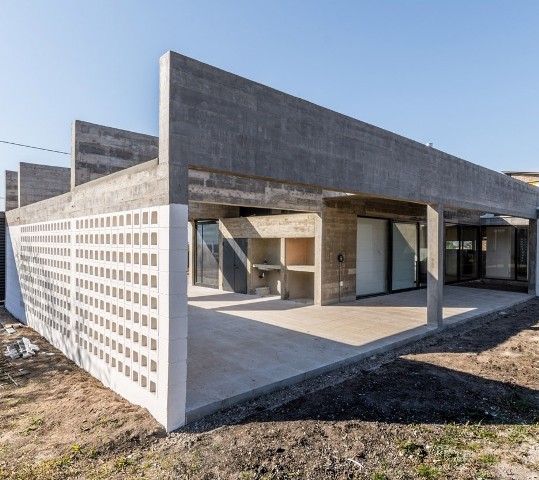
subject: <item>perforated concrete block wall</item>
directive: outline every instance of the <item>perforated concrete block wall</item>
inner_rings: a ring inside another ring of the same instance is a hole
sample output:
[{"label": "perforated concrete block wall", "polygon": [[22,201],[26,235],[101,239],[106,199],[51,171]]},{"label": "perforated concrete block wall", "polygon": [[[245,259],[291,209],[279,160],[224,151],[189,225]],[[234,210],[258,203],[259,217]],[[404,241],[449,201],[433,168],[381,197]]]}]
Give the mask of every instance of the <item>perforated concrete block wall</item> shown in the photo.
[{"label": "perforated concrete block wall", "polygon": [[8,309],[18,318],[23,319],[79,365],[128,400],[146,407],[168,429],[182,425],[185,414],[187,323],[186,272],[187,246],[187,207],[179,204],[25,225],[9,228],[11,259],[9,266]]}]

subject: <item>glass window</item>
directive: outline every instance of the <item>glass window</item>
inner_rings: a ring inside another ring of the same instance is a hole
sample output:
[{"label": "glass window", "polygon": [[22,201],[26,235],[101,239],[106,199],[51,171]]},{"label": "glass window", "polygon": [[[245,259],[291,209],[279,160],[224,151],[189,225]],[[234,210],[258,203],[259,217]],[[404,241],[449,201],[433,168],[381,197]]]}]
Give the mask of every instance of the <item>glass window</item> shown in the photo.
[{"label": "glass window", "polygon": [[393,237],[392,262],[392,291],[413,288],[417,285],[417,265],[418,255],[417,246],[418,240],[417,223],[393,223],[392,230]]},{"label": "glass window", "polygon": [[219,258],[219,235],[218,224],[214,222],[205,223],[197,221],[196,226],[197,239],[196,262],[196,284],[208,287],[218,288]]},{"label": "glass window", "polygon": [[459,262],[459,252],[460,248],[459,235],[459,227],[456,225],[451,225],[445,227],[445,282],[454,282],[459,280],[458,270]]},{"label": "glass window", "polygon": [[483,265],[483,276],[487,278],[513,279],[515,275],[515,264],[514,260],[515,246],[515,228],[512,226],[493,226],[484,228],[483,247],[484,260]]},{"label": "glass window", "polygon": [[460,265],[460,280],[471,280],[477,278],[478,274],[477,246],[478,228],[476,227],[465,227],[461,227],[460,257],[459,261]]}]

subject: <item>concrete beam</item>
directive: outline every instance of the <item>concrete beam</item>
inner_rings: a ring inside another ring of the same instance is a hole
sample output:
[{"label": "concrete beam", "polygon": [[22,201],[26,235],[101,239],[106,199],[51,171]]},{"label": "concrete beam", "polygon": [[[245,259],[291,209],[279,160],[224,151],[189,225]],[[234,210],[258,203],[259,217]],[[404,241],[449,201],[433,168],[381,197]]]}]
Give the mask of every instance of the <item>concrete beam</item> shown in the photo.
[{"label": "concrete beam", "polygon": [[227,218],[221,219],[221,230],[224,238],[304,238],[315,237],[316,220],[318,216],[312,213],[298,214],[258,216],[235,218]]},{"label": "concrete beam", "polygon": [[171,203],[187,203],[187,194],[180,187],[187,168],[228,173],[261,179],[351,193],[360,193],[388,198],[505,214],[535,219],[539,196],[537,188],[414,141],[294,97],[175,53],[170,52],[161,57],[160,162],[171,163]]},{"label": "concrete beam", "polygon": [[189,170],[189,201],[241,206],[259,207],[263,206],[267,208],[313,212],[318,212],[322,210],[323,200],[323,193],[321,189],[301,187],[268,181],[195,170]]},{"label": "concrete beam", "polygon": [[71,188],[110,174],[157,158],[159,137],[103,126],[77,120],[72,124],[72,157]]},{"label": "concrete beam", "polygon": [[427,240],[428,248],[427,271],[427,325],[437,328],[441,328],[443,324],[443,296],[444,274],[444,212],[443,205],[427,205]]},{"label": "concrete beam", "polygon": [[239,207],[235,206],[224,205],[205,203],[195,202],[189,201],[188,217],[190,221],[201,220],[216,220],[222,218],[234,218],[239,216]]},{"label": "concrete beam", "polygon": [[350,196],[330,198],[325,198],[324,203],[325,207],[331,208],[335,208],[342,212],[350,213],[359,216],[387,218],[395,220],[420,221],[425,221],[426,217],[425,206],[420,204],[359,195],[350,195]]},{"label": "concrete beam", "polygon": [[70,168],[26,163],[21,162],[19,165],[18,199],[19,207],[23,207],[44,200],[69,192],[70,188]]},{"label": "concrete beam", "polygon": [[18,208],[19,203],[18,198],[18,172],[14,171],[5,170],[5,196],[6,194],[5,203],[5,212],[13,209]]},{"label": "concrete beam", "polygon": [[502,226],[509,225],[517,227],[524,227],[528,225],[529,221],[528,219],[519,218],[515,217],[501,217],[498,216],[490,218],[481,218],[481,226]]}]

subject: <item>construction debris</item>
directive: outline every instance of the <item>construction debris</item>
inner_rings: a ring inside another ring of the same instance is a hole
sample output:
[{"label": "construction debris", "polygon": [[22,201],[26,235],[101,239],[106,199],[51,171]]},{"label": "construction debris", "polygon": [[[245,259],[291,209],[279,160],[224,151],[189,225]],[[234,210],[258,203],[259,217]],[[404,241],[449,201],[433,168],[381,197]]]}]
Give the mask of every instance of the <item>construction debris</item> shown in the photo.
[{"label": "construction debris", "polygon": [[31,343],[29,339],[24,337],[14,343],[6,345],[6,353],[3,355],[13,360],[19,358],[28,358],[36,354],[34,353],[41,349],[36,345]]}]

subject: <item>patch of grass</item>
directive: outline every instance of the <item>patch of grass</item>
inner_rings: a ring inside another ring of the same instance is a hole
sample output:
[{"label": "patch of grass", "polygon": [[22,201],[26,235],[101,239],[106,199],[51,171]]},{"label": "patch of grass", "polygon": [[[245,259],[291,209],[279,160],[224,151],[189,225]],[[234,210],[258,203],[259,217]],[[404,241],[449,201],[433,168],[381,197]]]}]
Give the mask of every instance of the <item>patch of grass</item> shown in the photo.
[{"label": "patch of grass", "polygon": [[493,464],[497,462],[497,458],[494,455],[490,454],[484,454],[479,457],[479,461],[486,464]]},{"label": "patch of grass", "polygon": [[475,424],[466,424],[465,426],[474,437],[485,440],[495,441],[499,438],[497,432],[484,425],[480,422]]},{"label": "patch of grass", "polygon": [[483,470],[481,470],[477,472],[475,478],[477,480],[493,480],[495,477],[490,472]]},{"label": "patch of grass", "polygon": [[99,455],[100,453],[98,449],[94,447],[90,449],[88,453],[88,457],[92,459],[96,459]]},{"label": "patch of grass", "polygon": [[464,465],[468,460],[464,454],[456,450],[450,446],[444,445],[439,445],[435,444],[429,452],[444,463],[443,464],[454,467]]},{"label": "patch of grass", "polygon": [[525,425],[513,425],[509,431],[507,437],[508,442],[513,445],[515,444],[518,445],[525,441],[528,437],[532,435],[532,429],[533,427]]},{"label": "patch of grass", "polygon": [[373,472],[371,475],[371,480],[388,480],[388,478],[385,474],[378,472]]},{"label": "patch of grass", "polygon": [[125,470],[125,469],[133,464],[133,462],[131,459],[124,457],[119,457],[115,462],[115,466],[116,470],[121,471]]},{"label": "patch of grass", "polygon": [[242,471],[238,473],[238,479],[241,480],[251,480],[255,478],[255,473],[251,471]]},{"label": "patch of grass", "polygon": [[416,456],[422,459],[427,456],[427,452],[424,446],[420,444],[413,442],[404,442],[399,447],[400,451],[404,454],[410,456]]},{"label": "patch of grass", "polygon": [[44,480],[63,479],[71,476],[67,470],[67,468],[72,464],[72,457],[68,455],[43,460],[35,464],[25,465],[21,466],[17,471],[17,480]]},{"label": "patch of grass", "polygon": [[423,464],[417,467],[416,471],[419,477],[424,479],[433,480],[439,477],[441,472],[440,471],[440,470],[429,465]]},{"label": "patch of grass", "polygon": [[36,431],[44,422],[43,419],[38,417],[39,418],[35,418],[31,419],[30,424],[21,432],[22,434],[27,436],[32,432]]}]

